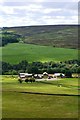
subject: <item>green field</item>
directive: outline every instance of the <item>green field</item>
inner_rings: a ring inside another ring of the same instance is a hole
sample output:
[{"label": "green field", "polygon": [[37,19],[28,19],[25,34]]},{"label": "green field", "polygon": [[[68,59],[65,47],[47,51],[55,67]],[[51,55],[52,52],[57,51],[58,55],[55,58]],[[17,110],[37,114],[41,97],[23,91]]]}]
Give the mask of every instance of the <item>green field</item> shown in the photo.
[{"label": "green field", "polygon": [[22,60],[27,60],[28,62],[39,61],[43,62],[54,61],[58,62],[59,61],[64,61],[74,59],[78,59],[78,51],[75,49],[59,48],[52,47],[48,46],[41,46],[37,45],[25,44],[19,43],[15,43],[13,44],[9,44],[2,48],[2,60],[6,62],[8,62],[14,64],[18,63]]},{"label": "green field", "polygon": [[[2,79],[2,96],[3,94],[2,100],[3,98],[2,113],[3,113],[2,116],[4,118],[77,118],[78,116],[78,96],[76,96],[78,93],[78,79],[76,78],[67,78],[59,80],[53,81],[48,81],[31,83],[27,83],[23,82],[22,84],[18,83],[17,78],[17,76],[3,76]],[[57,86],[60,84],[61,84],[61,87]]]}]

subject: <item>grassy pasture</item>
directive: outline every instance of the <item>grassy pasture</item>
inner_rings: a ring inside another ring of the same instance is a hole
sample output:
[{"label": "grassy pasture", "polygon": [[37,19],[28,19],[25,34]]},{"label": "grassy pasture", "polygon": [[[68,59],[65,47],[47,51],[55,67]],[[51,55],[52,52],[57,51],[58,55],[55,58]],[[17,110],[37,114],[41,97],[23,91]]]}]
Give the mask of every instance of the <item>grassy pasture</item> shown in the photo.
[{"label": "grassy pasture", "polygon": [[78,51],[75,49],[59,48],[55,48],[50,46],[46,46],[34,45],[28,44],[16,43],[14,44],[9,44],[6,46],[2,48],[2,54],[3,52],[2,56],[2,60],[6,62],[8,62],[14,64],[18,63],[22,60],[27,60],[28,62],[39,61],[43,62],[50,61],[64,61],[74,59],[78,59]]},{"label": "grassy pasture", "polygon": [[[77,118],[78,116],[78,97],[76,96],[72,96],[78,94],[78,89],[77,91],[78,85],[78,80],[74,78],[75,79],[63,79],[55,81],[47,81],[41,82],[29,83],[25,83],[25,82],[21,84],[17,82],[17,76],[11,77],[13,76],[3,76],[2,79],[2,95],[3,95],[2,99],[3,99],[2,111],[3,115],[2,113],[3,118]],[[58,84],[62,84],[62,87],[58,87]],[[36,93],[44,93],[42,94],[34,94]],[[62,95],[64,94],[70,95],[68,96]],[[50,94],[54,94],[55,95],[50,95]],[[28,93],[25,93],[26,92]]]}]

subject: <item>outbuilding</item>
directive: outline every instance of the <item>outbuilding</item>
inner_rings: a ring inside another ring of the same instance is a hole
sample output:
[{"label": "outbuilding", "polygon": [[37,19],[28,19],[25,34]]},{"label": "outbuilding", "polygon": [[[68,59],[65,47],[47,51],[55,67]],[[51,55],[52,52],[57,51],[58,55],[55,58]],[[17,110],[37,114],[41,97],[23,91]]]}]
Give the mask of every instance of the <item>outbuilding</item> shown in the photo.
[{"label": "outbuilding", "polygon": [[53,77],[54,75],[54,78],[61,77],[61,78],[65,77],[65,74],[61,73],[54,73]]}]

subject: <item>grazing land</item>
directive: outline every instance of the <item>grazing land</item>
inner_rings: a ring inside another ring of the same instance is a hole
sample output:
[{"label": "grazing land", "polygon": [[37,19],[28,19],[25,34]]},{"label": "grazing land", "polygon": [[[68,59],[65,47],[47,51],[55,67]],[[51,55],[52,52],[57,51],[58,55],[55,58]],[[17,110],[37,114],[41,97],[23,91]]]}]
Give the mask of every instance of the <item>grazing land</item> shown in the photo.
[{"label": "grazing land", "polygon": [[[18,83],[17,78],[18,80],[17,76],[13,76],[5,75],[2,78],[2,92],[3,98],[2,113],[3,111],[2,117],[5,118],[78,118],[78,99],[79,99],[77,95],[78,95],[78,87],[79,89],[78,79],[76,78],[67,78],[61,79],[54,81],[46,81],[46,80],[42,82],[27,83],[23,82],[22,84]],[[57,86],[60,84],[61,84],[61,87]]]},{"label": "grazing land", "polygon": [[39,61],[43,62],[56,61],[54,62],[63,61],[74,59],[78,59],[78,50],[74,49],[62,48],[57,48],[49,46],[34,45],[28,44],[16,43],[12,43],[10,44],[9,44],[4,47],[2,47],[2,52],[3,52],[2,56],[2,60],[6,62],[8,62],[14,64],[18,63],[23,60],[27,60],[29,62]]}]

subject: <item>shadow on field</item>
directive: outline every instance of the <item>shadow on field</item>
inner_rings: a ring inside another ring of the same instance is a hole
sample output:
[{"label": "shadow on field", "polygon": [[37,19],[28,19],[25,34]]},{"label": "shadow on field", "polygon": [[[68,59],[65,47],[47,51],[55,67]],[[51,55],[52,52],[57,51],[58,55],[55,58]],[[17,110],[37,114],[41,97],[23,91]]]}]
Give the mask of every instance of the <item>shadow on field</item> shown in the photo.
[{"label": "shadow on field", "polygon": [[[8,91],[9,92],[23,93],[23,94],[37,94],[37,95],[53,95],[53,96],[80,96],[80,94],[55,94],[55,93],[43,93],[43,92],[42,93],[41,92],[26,92],[26,91]],[[4,90],[2,92],[5,92]],[[6,92],[7,92],[7,91]]]},{"label": "shadow on field", "polygon": [[48,95],[61,96],[80,96],[80,95],[67,94],[56,94],[48,93],[44,93],[32,92],[18,92],[21,93],[27,94],[25,93],[29,94],[33,94],[44,95]]}]

